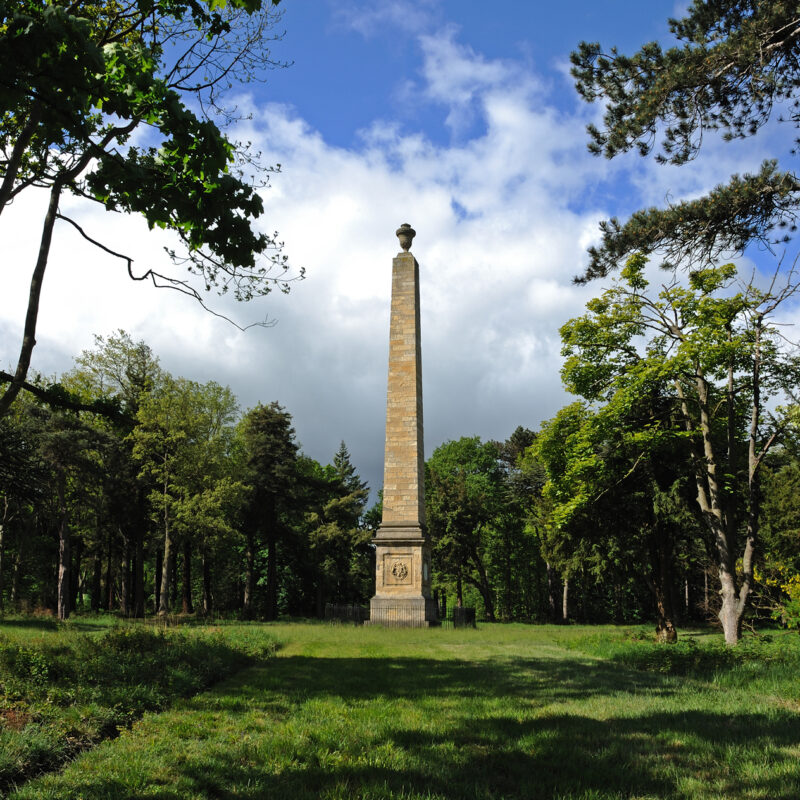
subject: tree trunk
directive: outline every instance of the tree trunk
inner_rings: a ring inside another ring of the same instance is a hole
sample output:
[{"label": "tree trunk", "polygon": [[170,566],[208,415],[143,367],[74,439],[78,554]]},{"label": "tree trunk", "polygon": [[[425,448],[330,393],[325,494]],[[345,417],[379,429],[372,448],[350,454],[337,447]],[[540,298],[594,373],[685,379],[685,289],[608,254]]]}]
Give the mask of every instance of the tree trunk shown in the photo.
[{"label": "tree trunk", "polygon": [[144,552],[143,531],[141,527],[137,526],[135,537],[135,556],[133,572],[133,585],[134,589],[133,616],[136,618],[144,618],[145,614],[144,579]]},{"label": "tree trunk", "polygon": [[201,553],[203,585],[202,607],[204,615],[211,615],[213,606],[211,580],[211,568],[209,558],[204,548]]},{"label": "tree trunk", "polygon": [[158,602],[158,614],[163,615],[168,613],[170,609],[170,582],[172,575],[172,562],[174,558],[174,549],[170,533],[169,500],[168,490],[169,484],[169,456],[165,452],[164,459],[163,501],[164,505],[163,519],[165,532],[160,585],[160,594]]},{"label": "tree trunk", "polygon": [[20,598],[20,583],[22,571],[23,552],[24,544],[26,538],[24,531],[18,530],[16,540],[17,545],[12,574],[11,591],[10,601],[12,608],[16,608]]},{"label": "tree trunk", "polygon": [[463,607],[463,592],[462,579],[460,575],[458,575],[456,581],[456,605],[459,609]]},{"label": "tree trunk", "polygon": [[3,494],[3,512],[0,521],[0,613],[3,609],[4,568],[5,536],[7,529],[7,525],[10,517],[8,496]]},{"label": "tree trunk", "polygon": [[563,623],[567,623],[569,619],[568,610],[569,579],[568,577],[564,577],[563,580],[562,605],[562,611],[561,618]]},{"label": "tree trunk", "polygon": [[[0,613],[3,609],[3,587],[4,545],[4,539],[5,525],[0,522]],[[6,501],[6,507],[7,505],[7,499]]]},{"label": "tree trunk", "polygon": [[657,608],[658,620],[656,630],[657,637],[660,642],[667,643],[677,642],[678,636],[674,621],[674,614],[670,594],[660,591],[660,586],[657,595]]},{"label": "tree trunk", "polygon": [[42,106],[41,100],[36,100],[30,106],[24,125],[19,134],[10,155],[6,160],[3,180],[0,186],[0,214],[9,203],[14,188],[14,184],[24,161],[24,156],[30,142],[34,136],[41,118]]},{"label": "tree trunk", "polygon": [[58,533],[59,539],[58,581],[57,592],[57,615],[60,620],[68,619],[70,611],[70,546],[68,522],[68,515],[66,505],[64,488],[60,485],[57,490],[61,516]]},{"label": "tree trunk", "polygon": [[267,583],[266,587],[267,603],[266,620],[273,621],[277,619],[277,539],[273,527],[270,531],[267,542],[267,555],[268,559],[267,568]]},{"label": "tree trunk", "polygon": [[441,589],[441,615],[442,619],[446,619],[447,615],[447,594],[445,589]]},{"label": "tree trunk", "polygon": [[[744,610],[744,602],[740,604],[736,575],[736,559],[724,510],[724,499],[718,476],[718,465],[712,435],[711,417],[708,406],[709,398],[708,385],[699,370],[695,377],[699,413],[699,429],[702,436],[703,452],[695,454],[697,498],[698,505],[715,541],[722,600],[719,618],[723,628],[726,644],[731,645],[738,643],[741,633],[741,616]],[[688,431],[692,429],[691,417],[682,389],[679,385],[682,411]]]},{"label": "tree trunk", "polygon": [[495,622],[496,618],[491,589],[486,571],[478,552],[473,552],[473,559],[479,578],[476,587],[479,591],[484,602],[484,607],[486,615],[488,621]]},{"label": "tree trunk", "polygon": [[34,346],[40,299],[44,275],[48,261],[53,229],[57,216],[62,184],[57,180],[50,190],[50,198],[41,236],[37,261],[32,274],[29,291],[29,297],[23,333],[23,339],[13,380],[0,398],[0,418],[5,416],[22,387],[27,375]]},{"label": "tree trunk", "polygon": [[735,579],[729,572],[720,570],[720,578],[722,587],[721,592],[722,604],[718,616],[723,629],[726,645],[736,645],[741,637],[741,629],[742,615],[740,609],[739,599],[736,592]]},{"label": "tree trunk", "polygon": [[106,609],[112,612],[114,605],[113,565],[113,533],[109,530],[107,542],[108,546],[107,552],[106,573]]},{"label": "tree trunk", "polygon": [[183,544],[183,576],[182,599],[182,611],[185,615],[194,613],[191,592],[191,544],[187,538]]},{"label": "tree trunk", "polygon": [[504,561],[503,584],[503,594],[501,606],[501,614],[503,621],[510,621],[512,616],[513,576],[511,555],[513,550],[507,531],[504,531],[503,544]]},{"label": "tree trunk", "polygon": [[160,592],[158,614],[168,614],[171,609],[171,583],[173,571],[174,547],[171,537],[168,532],[165,537],[162,557],[161,562],[161,569]]},{"label": "tree trunk", "polygon": [[168,528],[165,534],[162,562],[159,605],[158,612],[160,615],[168,614],[170,610],[171,588],[171,582],[173,570],[174,552],[174,548]]},{"label": "tree trunk", "polygon": [[79,537],[76,542],[74,550],[74,562],[71,573],[71,585],[70,610],[75,611],[78,607],[79,594],[81,590],[81,571],[84,546],[83,539]]},{"label": "tree trunk", "polygon": [[558,603],[558,584],[559,580],[556,572],[549,562],[545,562],[547,579],[549,616],[551,622],[556,623],[559,621]]},{"label": "tree trunk", "polygon": [[658,640],[667,643],[676,642],[678,637],[675,622],[675,615],[672,570],[673,551],[671,535],[655,522],[655,512],[653,512],[651,531],[655,547],[656,565],[654,582],[658,620],[656,630]]},{"label": "tree trunk", "polygon": [[687,621],[690,616],[690,602],[689,581],[687,576],[684,581],[684,614]]},{"label": "tree trunk", "polygon": [[90,603],[92,612],[99,612],[101,605],[102,583],[102,557],[99,549],[95,549],[93,559],[93,578],[92,583]]},{"label": "tree trunk", "polygon": [[154,613],[158,613],[160,604],[161,592],[161,587],[163,572],[163,550],[158,548],[156,555],[155,571],[154,578],[155,582],[154,591]]},{"label": "tree trunk", "polygon": [[245,619],[251,619],[253,615],[253,606],[255,582],[255,570],[254,566],[255,554],[255,538],[252,530],[248,530],[245,557],[245,573],[244,588],[242,608],[242,617]]},{"label": "tree trunk", "polygon": [[120,531],[122,538],[121,586],[120,598],[121,612],[124,617],[130,616],[130,545],[127,537]]}]

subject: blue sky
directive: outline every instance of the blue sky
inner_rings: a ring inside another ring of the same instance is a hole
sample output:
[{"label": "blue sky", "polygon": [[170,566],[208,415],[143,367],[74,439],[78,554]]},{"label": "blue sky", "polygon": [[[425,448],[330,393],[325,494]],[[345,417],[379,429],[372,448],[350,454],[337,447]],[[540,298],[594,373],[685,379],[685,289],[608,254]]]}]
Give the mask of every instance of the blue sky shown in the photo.
[{"label": "blue sky", "polygon": [[[674,2],[636,2],[632,0],[609,0],[605,2],[522,3],[514,0],[499,0],[489,5],[471,0],[396,3],[314,0],[284,1],[285,39],[273,48],[276,55],[294,64],[288,72],[273,75],[263,95],[271,101],[293,105],[308,123],[324,133],[329,144],[345,147],[359,146],[359,132],[378,119],[397,120],[406,130],[422,130],[433,141],[444,145],[454,134],[444,123],[446,113],[443,104],[429,101],[412,89],[420,83],[419,66],[424,57],[419,37],[451,29],[457,40],[487,60],[516,60],[550,80],[549,100],[558,108],[570,109],[580,102],[563,70],[571,51],[580,40],[612,42],[624,48],[668,34],[667,18],[674,9]],[[477,133],[473,127],[458,132],[462,137]]]},{"label": "blue sky", "polygon": [[[573,286],[602,219],[704,192],[736,172],[756,170],[764,157],[789,153],[792,130],[773,127],[751,140],[727,145],[709,137],[700,158],[683,168],[661,167],[632,153],[609,162],[587,154],[585,125],[602,113],[579,100],[568,76],[568,53],[583,38],[630,52],[643,42],[668,36],[667,17],[680,12],[679,3],[569,0],[560,4],[439,0],[339,0],[283,0],[285,37],[273,47],[273,56],[294,66],[270,72],[267,84],[247,84],[236,99],[253,116],[231,132],[261,149],[267,162],[283,164],[265,192],[264,230],[279,231],[292,264],[306,268],[306,277],[286,296],[274,293],[250,307],[211,295],[209,305],[245,324],[268,316],[276,325],[241,332],[182,297],[129,281],[121,265],[86,245],[66,225],[57,229],[46,279],[33,368],[45,374],[62,373],[96,333],[106,335],[120,327],[148,342],[173,374],[229,384],[244,408],[277,400],[293,414],[299,440],[307,453],[326,464],[344,439],[359,470],[374,489],[381,487],[391,260],[399,248],[393,230],[406,221],[418,230],[413,249],[421,267],[423,379],[427,454],[444,441],[466,435],[505,439],[519,424],[535,429],[570,399],[561,388],[559,330],[603,285]],[[43,200],[29,195],[0,220],[5,264],[0,291],[0,361],[6,368],[15,362]],[[72,202],[66,208],[90,234],[133,256],[139,273],[151,265],[166,270],[161,246],[170,242],[138,221]]]}]

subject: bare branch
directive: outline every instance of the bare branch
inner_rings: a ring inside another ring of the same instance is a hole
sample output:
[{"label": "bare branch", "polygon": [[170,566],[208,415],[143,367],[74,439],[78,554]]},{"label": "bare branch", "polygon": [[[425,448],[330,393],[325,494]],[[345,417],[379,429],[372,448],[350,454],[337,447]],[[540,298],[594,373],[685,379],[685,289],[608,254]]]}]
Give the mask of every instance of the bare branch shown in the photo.
[{"label": "bare branch", "polygon": [[149,279],[156,288],[173,289],[196,300],[204,310],[213,315],[226,321],[242,332],[254,327],[273,327],[278,321],[266,318],[262,321],[242,326],[227,316],[214,310],[207,305],[200,294],[188,282],[167,276],[150,269],[140,276],[135,275],[133,271],[133,258],[113,250],[92,237],[74,220],[59,213],[57,217],[73,226],[84,239],[110,255],[125,261],[129,277],[135,281],[145,281]]}]

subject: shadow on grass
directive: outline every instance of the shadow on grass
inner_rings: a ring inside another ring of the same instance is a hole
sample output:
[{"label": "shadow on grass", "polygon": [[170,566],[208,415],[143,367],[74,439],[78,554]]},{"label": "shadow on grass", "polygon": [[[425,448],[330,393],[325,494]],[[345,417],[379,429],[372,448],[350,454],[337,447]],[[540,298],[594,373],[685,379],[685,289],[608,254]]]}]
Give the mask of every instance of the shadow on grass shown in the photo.
[{"label": "shadow on grass", "polygon": [[113,626],[112,624],[74,618],[65,623],[53,617],[29,618],[4,618],[0,615],[0,634],[4,628],[37,632],[57,632],[63,630],[86,632],[109,631]]},{"label": "shadow on grass", "polygon": [[[411,764],[405,767],[320,763],[311,758],[284,767],[278,775],[247,759],[246,755],[217,752],[211,761],[188,759],[178,767],[182,785],[191,791],[162,789],[156,796],[165,800],[194,797],[257,800],[271,796],[305,800],[319,797],[485,799],[588,798],[596,799],[725,797],[729,800],[756,797],[774,800],[798,800],[797,759],[784,753],[771,753],[772,777],[731,775],[723,763],[738,744],[763,745],[772,750],[797,743],[798,728],[762,715],[741,714],[734,725],[739,731],[732,735],[730,717],[716,714],[652,714],[627,720],[601,721],[580,716],[554,716],[523,723],[507,717],[458,727],[442,736],[422,736],[397,729],[386,740],[372,743],[376,751],[386,744],[405,750]],[[680,742],[681,738],[701,739],[712,747],[713,757],[701,757],[696,748]],[[668,732],[680,738],[668,745],[656,742],[652,737]],[[676,776],[695,778],[697,785],[679,788]],[[706,793],[697,789],[705,782]],[[120,792],[116,797],[133,797]]]},{"label": "shadow on grass", "polygon": [[28,629],[36,631],[57,631],[59,628],[59,621],[53,617],[30,618],[4,618],[0,615],[0,630],[5,627],[19,629]]},{"label": "shadow on grass", "polygon": [[[219,725],[237,732],[236,740],[197,748],[200,732],[180,757],[168,758],[169,781],[148,788],[147,796],[168,800],[191,797],[257,800],[274,796],[288,799],[333,798],[566,798],[601,800],[628,798],[706,798],[798,800],[800,782],[800,715],[777,709],[769,713],[678,710],[636,711],[629,698],[641,694],[669,700],[681,691],[677,683],[593,660],[520,658],[478,662],[413,659],[341,659],[289,657],[241,673],[221,690],[187,701],[186,712],[221,714]],[[72,797],[133,799],[144,795],[94,773],[72,785]],[[326,700],[353,713],[337,728],[326,715]],[[604,712],[587,715],[581,702],[603,704]],[[419,723],[424,714],[445,715],[438,725]],[[320,718],[308,720],[309,708],[319,708]]]}]

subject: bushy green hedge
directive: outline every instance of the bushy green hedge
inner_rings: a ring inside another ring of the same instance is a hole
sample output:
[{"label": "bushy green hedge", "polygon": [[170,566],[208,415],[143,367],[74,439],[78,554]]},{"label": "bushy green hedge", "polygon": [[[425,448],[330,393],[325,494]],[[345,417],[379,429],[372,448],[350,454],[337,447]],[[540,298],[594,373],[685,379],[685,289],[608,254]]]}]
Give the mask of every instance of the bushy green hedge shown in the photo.
[{"label": "bushy green hedge", "polygon": [[112,737],[147,711],[163,710],[178,698],[191,695],[255,659],[269,656],[276,649],[273,640],[263,640],[255,650],[227,642],[220,633],[161,631],[136,626],[115,628],[102,635],[68,632],[52,641],[34,644],[18,644],[0,636],[0,793],[10,785],[56,766],[79,751],[103,739]]}]

